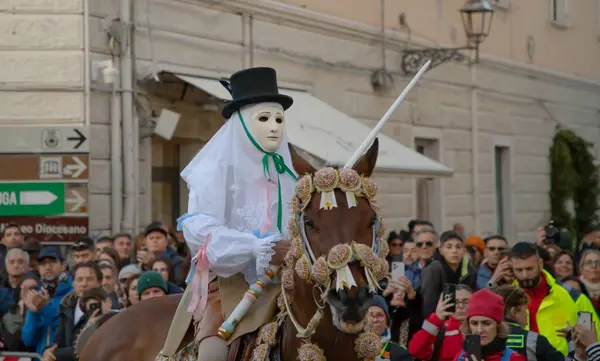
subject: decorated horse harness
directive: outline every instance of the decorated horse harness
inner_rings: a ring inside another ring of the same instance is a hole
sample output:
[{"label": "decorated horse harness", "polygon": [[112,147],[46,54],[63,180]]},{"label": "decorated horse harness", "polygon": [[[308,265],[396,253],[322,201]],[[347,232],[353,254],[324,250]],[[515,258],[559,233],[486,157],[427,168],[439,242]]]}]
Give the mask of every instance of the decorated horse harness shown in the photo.
[{"label": "decorated horse harness", "polygon": [[[297,332],[297,337],[303,340],[303,344],[298,351],[300,361],[326,361],[323,349],[310,340],[324,315],[324,310],[327,303],[326,295],[334,286],[336,291],[357,285],[349,268],[350,263],[359,261],[364,268],[369,288],[373,294],[380,288],[377,283],[389,275],[389,267],[386,257],[389,252],[388,243],[380,241],[384,231],[381,218],[376,216],[373,226],[372,247],[354,241],[334,246],[327,254],[316,258],[308,240],[304,223],[304,212],[316,191],[321,193],[320,209],[329,210],[338,207],[334,191],[338,189],[345,193],[349,209],[357,206],[357,197],[366,199],[372,208],[376,209],[374,198],[378,187],[370,178],[359,175],[356,171],[350,168],[335,169],[328,167],[317,171],[314,175],[305,175],[299,179],[291,205],[294,214],[287,225],[292,244],[281,273],[281,294],[278,299],[279,312],[276,321],[262,326],[257,339],[257,346],[253,353],[252,361],[266,361],[279,340],[277,334],[285,317],[289,317]],[[293,314],[291,306],[292,300],[288,293],[294,289],[294,272],[307,283],[314,284],[313,293],[320,295],[314,298],[317,310],[305,328],[302,326]],[[382,346],[380,336],[368,331],[360,334],[355,341],[355,350],[360,358],[373,361],[379,354]],[[335,287],[331,280],[332,272],[336,273]],[[339,329],[339,319],[334,316],[334,325]]]}]

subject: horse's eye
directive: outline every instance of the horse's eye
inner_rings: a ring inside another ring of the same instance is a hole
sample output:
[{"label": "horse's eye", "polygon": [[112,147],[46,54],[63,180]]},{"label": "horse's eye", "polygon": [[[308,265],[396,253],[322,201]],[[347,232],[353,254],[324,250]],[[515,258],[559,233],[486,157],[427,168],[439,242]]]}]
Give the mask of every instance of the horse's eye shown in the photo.
[{"label": "horse's eye", "polygon": [[374,216],[371,220],[371,226],[374,226],[379,220],[377,216]]},{"label": "horse's eye", "polygon": [[304,219],[304,224],[307,229],[314,229],[316,228],[313,221],[310,218],[306,217]]}]

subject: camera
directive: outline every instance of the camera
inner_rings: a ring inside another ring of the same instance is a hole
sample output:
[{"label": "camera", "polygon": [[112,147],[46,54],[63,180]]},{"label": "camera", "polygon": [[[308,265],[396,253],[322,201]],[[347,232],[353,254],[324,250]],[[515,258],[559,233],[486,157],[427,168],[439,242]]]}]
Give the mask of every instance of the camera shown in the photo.
[{"label": "camera", "polygon": [[544,242],[547,244],[552,244],[559,245],[561,242],[561,234],[560,229],[556,227],[554,221],[551,220],[545,228],[545,238]]}]

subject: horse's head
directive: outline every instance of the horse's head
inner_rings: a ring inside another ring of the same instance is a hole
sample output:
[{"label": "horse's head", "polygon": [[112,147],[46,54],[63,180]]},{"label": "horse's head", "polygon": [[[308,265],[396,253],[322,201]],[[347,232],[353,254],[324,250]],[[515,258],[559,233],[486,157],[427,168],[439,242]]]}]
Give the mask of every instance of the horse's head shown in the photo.
[{"label": "horse's head", "polygon": [[363,330],[365,315],[374,294],[377,290],[379,280],[386,276],[389,270],[385,257],[389,251],[386,243],[379,240],[383,231],[381,221],[374,208],[375,185],[370,178],[376,163],[378,151],[378,143],[376,139],[368,151],[357,163],[353,169],[344,168],[340,169],[326,168],[316,170],[290,146],[294,168],[300,176],[292,202],[293,216],[288,227],[292,241],[292,248],[286,259],[286,268],[282,274],[282,281],[285,287],[293,288],[293,273],[296,273],[295,282],[310,283],[319,291],[314,293],[316,302],[326,302],[329,306],[333,319],[334,326],[345,333],[356,334]]}]

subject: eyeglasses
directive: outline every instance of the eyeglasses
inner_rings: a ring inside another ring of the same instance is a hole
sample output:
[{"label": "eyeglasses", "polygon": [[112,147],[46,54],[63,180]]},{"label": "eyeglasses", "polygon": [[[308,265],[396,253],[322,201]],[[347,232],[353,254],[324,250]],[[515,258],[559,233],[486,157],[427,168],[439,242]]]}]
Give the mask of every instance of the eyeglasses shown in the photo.
[{"label": "eyeglasses", "polygon": [[469,300],[467,299],[463,300],[457,300],[456,302],[456,306],[462,306],[467,307],[469,302]]},{"label": "eyeglasses", "polygon": [[434,243],[431,241],[427,241],[423,242],[416,242],[416,244],[418,248],[422,248],[424,244],[427,248],[432,247],[433,247]]},{"label": "eyeglasses", "polygon": [[126,278],[121,278],[119,279],[119,283],[124,284],[126,284],[129,280],[130,278],[128,277]]},{"label": "eyeglasses", "polygon": [[401,243],[391,243],[390,246],[393,247],[401,247],[404,245]]},{"label": "eyeglasses", "polygon": [[377,312],[373,312],[369,314],[372,319],[384,319],[386,317],[385,313]]},{"label": "eyeglasses", "polygon": [[506,250],[506,247],[485,247],[491,252],[502,252]]},{"label": "eyeglasses", "polygon": [[600,260],[592,261],[593,260],[588,260],[583,263],[584,266],[594,266],[599,267],[600,265]]}]

